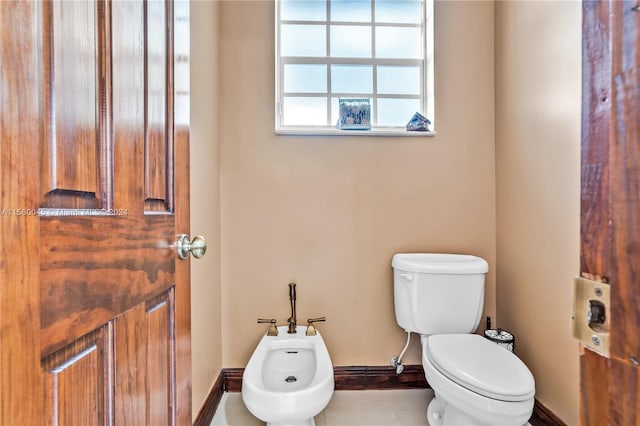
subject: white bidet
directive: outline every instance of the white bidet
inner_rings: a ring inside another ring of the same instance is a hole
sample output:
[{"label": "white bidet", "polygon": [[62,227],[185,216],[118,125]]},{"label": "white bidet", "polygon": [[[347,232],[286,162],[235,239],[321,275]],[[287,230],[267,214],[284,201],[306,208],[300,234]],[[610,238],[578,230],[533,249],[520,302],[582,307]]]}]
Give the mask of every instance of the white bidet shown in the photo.
[{"label": "white bidet", "polygon": [[334,389],[334,380],[332,363],[326,346],[319,332],[313,336],[306,336],[304,326],[296,326],[296,334],[287,334],[287,326],[280,326],[277,336],[263,336],[251,357],[244,371],[242,386],[242,398],[248,410],[256,417],[266,422],[268,426],[315,426],[314,417],[326,407],[332,397]]}]

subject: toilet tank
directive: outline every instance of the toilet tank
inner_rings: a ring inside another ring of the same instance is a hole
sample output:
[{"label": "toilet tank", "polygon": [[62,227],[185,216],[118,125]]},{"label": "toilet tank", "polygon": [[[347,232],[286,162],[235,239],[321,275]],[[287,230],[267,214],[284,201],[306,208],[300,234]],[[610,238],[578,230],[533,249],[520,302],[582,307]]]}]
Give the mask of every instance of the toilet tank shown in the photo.
[{"label": "toilet tank", "polygon": [[488,263],[482,258],[469,255],[421,253],[394,254],[392,261],[394,273],[394,298],[396,321],[404,330],[426,335],[452,333],[471,333],[475,331],[480,321],[483,312],[485,274],[488,270]]}]

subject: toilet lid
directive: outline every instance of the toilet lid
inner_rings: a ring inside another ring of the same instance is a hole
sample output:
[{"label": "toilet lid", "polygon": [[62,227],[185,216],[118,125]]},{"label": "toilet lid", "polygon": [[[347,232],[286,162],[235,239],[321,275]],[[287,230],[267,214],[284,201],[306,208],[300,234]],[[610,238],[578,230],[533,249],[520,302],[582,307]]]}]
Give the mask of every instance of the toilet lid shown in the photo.
[{"label": "toilet lid", "polygon": [[535,384],[533,376],[527,367],[516,355],[504,348],[478,335],[472,334],[445,334],[428,336],[426,350],[428,358],[436,369],[451,380],[468,389],[490,398],[506,401],[521,401],[533,397],[535,393]]}]

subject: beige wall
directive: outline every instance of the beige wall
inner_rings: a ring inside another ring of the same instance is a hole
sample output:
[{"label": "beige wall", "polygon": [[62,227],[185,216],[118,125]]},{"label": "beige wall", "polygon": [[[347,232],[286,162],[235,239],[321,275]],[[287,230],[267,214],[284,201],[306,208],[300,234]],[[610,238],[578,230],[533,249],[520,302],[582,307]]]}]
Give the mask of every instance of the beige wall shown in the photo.
[{"label": "beige wall", "polygon": [[[264,328],[254,323],[257,316],[276,317],[281,323],[288,317],[287,282],[298,281],[298,318],[327,315],[329,322],[320,326],[336,365],[383,365],[402,348],[404,337],[393,316],[390,257],[399,251],[447,251],[473,253],[487,258],[492,268],[487,280],[486,313],[495,316],[497,299],[498,323],[518,335],[518,352],[536,375],[538,398],[569,424],[577,424],[578,402],[577,345],[570,336],[571,278],[578,273],[580,69],[580,4],[576,2],[497,2],[495,8],[495,114],[494,118],[494,11],[492,2],[436,2],[436,55],[437,137],[425,139],[286,137],[273,134],[273,3],[260,2],[192,2],[192,232],[208,236],[208,255],[193,265],[193,390],[195,415],[221,367],[244,366]],[[414,342],[405,362],[420,363],[418,345]]]},{"label": "beige wall", "polygon": [[[431,138],[340,137],[308,137],[274,135],[274,5],[268,1],[228,1],[220,4],[220,110],[223,366],[244,367],[266,326],[255,324],[258,317],[277,318],[281,325],[289,316],[288,281],[298,282],[298,316],[300,324],[310,317],[326,315],[329,320],[320,327],[335,365],[386,365],[402,348],[406,336],[394,320],[390,257],[397,252],[459,252],[480,255],[490,262],[485,307],[488,314],[495,314],[495,190],[493,37],[494,9],[493,2],[437,2],[436,7],[436,111],[438,136]],[[420,363],[417,338],[405,362]]]},{"label": "beige wall", "polygon": [[201,234],[206,237],[208,246],[205,257],[192,263],[192,369],[193,413],[194,419],[222,367],[221,341],[220,278],[220,209],[219,198],[218,83],[218,4],[214,2],[191,1],[191,148],[191,235]]},{"label": "beige wall", "polygon": [[496,3],[496,146],[497,184],[497,305],[499,324],[517,335],[517,351],[532,371],[536,379],[537,398],[569,424],[578,424],[578,347],[570,332],[572,278],[579,274],[579,196],[581,72],[581,3],[576,1],[528,2],[500,2]]}]

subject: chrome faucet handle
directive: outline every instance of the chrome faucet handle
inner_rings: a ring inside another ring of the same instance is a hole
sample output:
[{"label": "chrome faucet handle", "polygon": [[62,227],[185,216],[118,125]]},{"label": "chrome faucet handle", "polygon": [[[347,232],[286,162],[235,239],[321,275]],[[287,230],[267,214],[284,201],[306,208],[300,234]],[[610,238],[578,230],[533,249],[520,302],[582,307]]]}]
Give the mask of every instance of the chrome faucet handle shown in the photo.
[{"label": "chrome faucet handle", "polygon": [[277,336],[278,332],[276,324],[276,319],[264,319],[258,318],[257,322],[260,323],[267,323],[271,324],[268,330],[267,335],[268,336]]},{"label": "chrome faucet handle", "polygon": [[307,325],[306,335],[309,336],[314,336],[318,333],[316,329],[313,325],[313,323],[318,322],[324,322],[326,321],[326,317],[319,317],[317,318],[311,318],[307,320],[308,324]]}]

